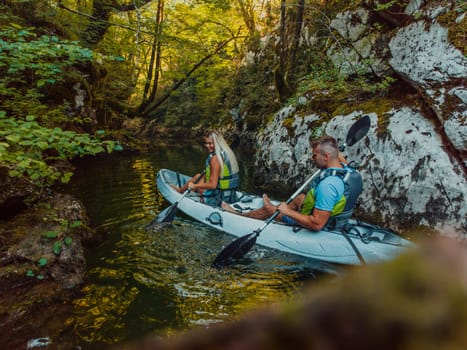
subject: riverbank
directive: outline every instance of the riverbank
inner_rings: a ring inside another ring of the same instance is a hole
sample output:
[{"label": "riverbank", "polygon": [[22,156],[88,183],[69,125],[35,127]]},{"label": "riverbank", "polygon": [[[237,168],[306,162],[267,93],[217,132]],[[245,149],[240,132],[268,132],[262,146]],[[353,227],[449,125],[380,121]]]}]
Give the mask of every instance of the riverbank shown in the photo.
[{"label": "riverbank", "polygon": [[85,270],[85,264],[83,243],[93,238],[93,231],[87,226],[88,220],[84,207],[78,200],[68,195],[53,193],[49,197],[47,202],[40,202],[8,220],[0,221],[0,236],[1,240],[0,253],[0,331],[1,337],[0,348],[9,349],[26,348],[26,340],[45,336],[41,333],[41,328],[47,324],[48,330],[56,328],[57,333],[63,329],[62,321],[54,327],[54,320],[64,320],[58,315],[66,312],[67,308],[62,308],[79,293],[78,287],[83,281]]}]

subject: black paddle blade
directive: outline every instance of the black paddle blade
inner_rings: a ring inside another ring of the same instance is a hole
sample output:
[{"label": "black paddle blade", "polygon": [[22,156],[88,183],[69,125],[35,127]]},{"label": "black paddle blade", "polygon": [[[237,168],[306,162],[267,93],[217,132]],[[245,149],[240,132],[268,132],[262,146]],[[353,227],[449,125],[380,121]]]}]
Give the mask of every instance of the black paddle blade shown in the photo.
[{"label": "black paddle blade", "polygon": [[370,123],[371,123],[370,119],[368,115],[366,115],[360,119],[353,124],[349,130],[347,134],[346,143],[347,146],[351,146],[353,145],[366,135],[370,127]]},{"label": "black paddle blade", "polygon": [[174,204],[165,209],[155,218],[148,224],[145,227],[147,230],[156,231],[167,224],[171,223],[175,217],[177,212],[177,207],[178,203],[174,203]]},{"label": "black paddle blade", "polygon": [[216,258],[212,264],[213,267],[220,268],[230,263],[234,260],[239,259],[245,255],[252,247],[256,242],[258,235],[255,231],[253,233],[246,235],[235,240],[222,250]]},{"label": "black paddle blade", "polygon": [[178,203],[175,203],[161,212],[159,214],[154,221],[158,223],[164,223],[173,221],[177,213],[177,209]]}]

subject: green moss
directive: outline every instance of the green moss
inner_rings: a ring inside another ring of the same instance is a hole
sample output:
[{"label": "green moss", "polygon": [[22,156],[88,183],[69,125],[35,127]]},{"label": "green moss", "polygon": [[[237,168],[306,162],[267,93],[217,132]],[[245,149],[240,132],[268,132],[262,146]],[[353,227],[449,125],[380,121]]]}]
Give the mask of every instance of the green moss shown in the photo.
[{"label": "green moss", "polygon": [[450,43],[461,51],[465,56],[467,53],[467,17],[464,16],[463,20],[456,24],[456,19],[461,14],[456,11],[449,11],[442,15],[438,19],[439,23],[448,28],[448,39]]},{"label": "green moss", "polygon": [[282,125],[286,128],[289,135],[290,136],[294,134],[294,129],[295,129],[293,125],[294,121],[295,121],[295,117],[289,117],[284,120]]}]

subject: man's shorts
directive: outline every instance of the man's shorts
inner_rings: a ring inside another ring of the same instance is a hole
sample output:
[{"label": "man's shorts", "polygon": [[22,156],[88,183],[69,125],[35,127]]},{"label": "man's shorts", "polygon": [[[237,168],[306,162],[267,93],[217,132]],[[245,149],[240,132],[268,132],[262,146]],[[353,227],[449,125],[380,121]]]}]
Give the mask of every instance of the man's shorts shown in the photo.
[{"label": "man's shorts", "polygon": [[288,225],[298,225],[298,223],[293,219],[285,215],[283,215],[281,219],[282,222]]}]

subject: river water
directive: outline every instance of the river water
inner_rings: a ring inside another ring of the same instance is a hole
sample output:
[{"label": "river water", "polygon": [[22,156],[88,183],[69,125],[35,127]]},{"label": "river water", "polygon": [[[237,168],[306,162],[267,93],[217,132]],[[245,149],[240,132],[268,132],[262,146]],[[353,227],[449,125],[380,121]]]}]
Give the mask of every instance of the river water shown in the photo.
[{"label": "river water", "polygon": [[[206,151],[200,147],[175,145],[170,147],[159,147],[146,154],[112,156],[84,161],[76,171],[70,186],[71,192],[85,204],[93,226],[106,239],[87,250],[87,268],[86,281],[78,298],[74,300],[70,316],[65,322],[67,330],[61,334],[61,341],[83,349],[100,349],[140,338],[147,335],[170,335],[179,331],[235,318],[250,309],[264,304],[290,301],[303,287],[323,278],[338,275],[340,271],[334,266],[255,246],[243,263],[221,270],[213,269],[210,264],[223,247],[235,238],[198,223],[179,212],[173,223],[156,230],[148,230],[144,227],[169,205],[157,191],[154,179],[159,168],[170,168],[190,175],[203,170]],[[251,154],[236,152],[241,166],[241,189],[258,193],[251,181],[253,166]]]}]

